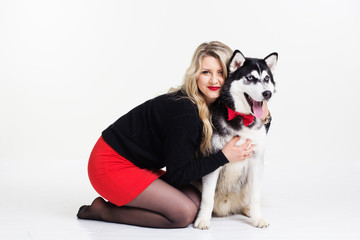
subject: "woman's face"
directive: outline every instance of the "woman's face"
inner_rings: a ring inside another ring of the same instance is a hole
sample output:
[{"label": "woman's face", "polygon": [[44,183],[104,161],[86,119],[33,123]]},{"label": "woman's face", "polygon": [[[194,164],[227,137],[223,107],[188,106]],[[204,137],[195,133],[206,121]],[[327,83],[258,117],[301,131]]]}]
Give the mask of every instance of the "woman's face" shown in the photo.
[{"label": "woman's face", "polygon": [[220,93],[220,89],[224,83],[223,70],[220,60],[211,56],[204,56],[201,61],[201,66],[200,73],[197,79],[197,83],[198,87],[202,93],[205,98],[207,105],[209,105],[215,101],[219,97]]}]

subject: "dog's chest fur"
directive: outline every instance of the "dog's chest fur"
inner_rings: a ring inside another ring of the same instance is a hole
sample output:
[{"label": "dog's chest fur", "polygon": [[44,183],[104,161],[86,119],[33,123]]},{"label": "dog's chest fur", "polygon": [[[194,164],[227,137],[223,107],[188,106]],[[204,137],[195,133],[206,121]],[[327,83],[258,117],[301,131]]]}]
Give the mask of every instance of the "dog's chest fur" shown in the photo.
[{"label": "dog's chest fur", "polygon": [[246,128],[241,122],[241,119],[235,119],[229,122],[223,117],[214,115],[213,118],[213,124],[217,126],[212,138],[212,144],[214,152],[220,150],[235,136],[240,136],[240,140],[235,144],[238,146],[242,145],[248,138],[255,147],[254,148],[252,157],[240,162],[235,162],[229,163],[223,166],[220,172],[217,184],[216,191],[222,194],[241,192],[243,186],[247,183],[248,171],[258,158],[256,158],[257,154],[262,154],[265,145],[266,135],[265,127],[263,125],[260,119],[255,119],[253,123]]}]

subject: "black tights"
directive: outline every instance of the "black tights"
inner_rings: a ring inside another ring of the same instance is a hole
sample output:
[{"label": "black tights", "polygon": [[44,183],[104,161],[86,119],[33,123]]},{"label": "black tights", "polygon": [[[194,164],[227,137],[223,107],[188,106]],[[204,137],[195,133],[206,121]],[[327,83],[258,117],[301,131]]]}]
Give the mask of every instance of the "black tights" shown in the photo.
[{"label": "black tights", "polygon": [[102,221],[127,224],[147,227],[162,228],[179,228],[186,227],[194,221],[199,209],[201,198],[200,192],[195,188],[190,185],[177,189],[157,178],[154,182],[132,201],[124,206],[119,207],[108,202],[100,197],[96,198],[90,206],[82,206],[79,210],[77,217],[81,219],[99,220]]}]

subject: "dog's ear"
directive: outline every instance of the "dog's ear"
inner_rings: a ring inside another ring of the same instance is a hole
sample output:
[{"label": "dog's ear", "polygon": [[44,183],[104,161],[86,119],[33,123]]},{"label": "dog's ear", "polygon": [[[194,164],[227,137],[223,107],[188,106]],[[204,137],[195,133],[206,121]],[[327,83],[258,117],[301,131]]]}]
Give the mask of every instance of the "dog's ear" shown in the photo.
[{"label": "dog's ear", "polygon": [[265,61],[267,65],[270,69],[273,72],[275,68],[278,58],[278,54],[275,52],[268,55],[268,56],[264,58]]},{"label": "dog's ear", "polygon": [[245,60],[246,60],[244,56],[239,50],[235,50],[230,60],[229,68],[229,72],[232,73],[234,72],[244,64]]}]

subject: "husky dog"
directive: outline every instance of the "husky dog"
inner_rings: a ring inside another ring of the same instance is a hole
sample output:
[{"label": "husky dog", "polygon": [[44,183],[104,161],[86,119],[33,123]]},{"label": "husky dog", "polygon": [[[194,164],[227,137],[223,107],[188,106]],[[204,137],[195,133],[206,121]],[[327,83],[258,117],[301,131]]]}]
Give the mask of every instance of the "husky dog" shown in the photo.
[{"label": "husky dog", "polygon": [[250,218],[253,225],[260,228],[267,227],[268,223],[264,220],[261,211],[261,184],[263,172],[265,140],[266,140],[266,130],[261,118],[263,117],[262,102],[270,99],[275,91],[275,84],[272,73],[277,62],[278,54],[272,53],[263,59],[247,58],[238,50],[236,50],[230,60],[228,67],[228,77],[223,86],[219,97],[210,107],[214,129],[214,133],[212,137],[212,142],[213,152],[219,151],[235,136],[241,136],[240,140],[235,144],[239,146],[249,139],[254,146],[253,153],[251,157],[243,161],[229,163],[202,178],[202,197],[200,211],[194,225],[195,228],[202,229],[208,229],[210,225],[210,220],[213,212],[215,216],[227,216],[231,214],[244,214]]}]

